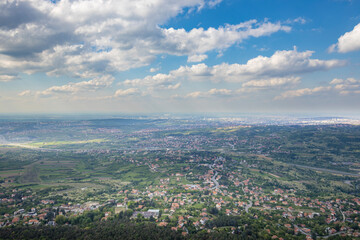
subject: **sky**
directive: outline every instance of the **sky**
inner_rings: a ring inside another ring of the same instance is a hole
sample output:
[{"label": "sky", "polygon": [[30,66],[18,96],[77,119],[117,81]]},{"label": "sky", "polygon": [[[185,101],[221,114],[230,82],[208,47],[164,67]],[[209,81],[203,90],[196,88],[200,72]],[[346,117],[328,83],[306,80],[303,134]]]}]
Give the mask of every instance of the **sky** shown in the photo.
[{"label": "sky", "polygon": [[220,112],[243,113],[301,113],[360,114],[360,0],[146,0],[0,0],[0,114],[17,113],[156,113],[166,112],[187,113]]}]

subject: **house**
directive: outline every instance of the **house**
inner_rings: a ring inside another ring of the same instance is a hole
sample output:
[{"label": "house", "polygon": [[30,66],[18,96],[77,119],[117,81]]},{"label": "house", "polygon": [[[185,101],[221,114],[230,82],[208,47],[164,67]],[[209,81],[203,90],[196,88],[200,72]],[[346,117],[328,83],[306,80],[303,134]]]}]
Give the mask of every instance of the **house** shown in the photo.
[{"label": "house", "polygon": [[166,222],[162,222],[158,223],[158,226],[164,226],[164,227],[168,225],[168,223]]},{"label": "house", "polygon": [[15,217],[12,219],[12,223],[16,223],[20,221],[20,218],[19,217]]},{"label": "house", "polygon": [[160,213],[160,211],[156,209],[151,209],[153,210],[148,210],[147,212],[135,211],[132,216],[131,218],[137,218],[138,214],[141,214],[143,217],[148,219],[152,217],[154,218],[158,218]]},{"label": "house", "polygon": [[36,219],[30,219],[28,223],[30,225],[37,225],[41,223]]},{"label": "house", "polygon": [[24,209],[20,209],[14,212],[14,216],[19,215],[24,213],[26,211]]},{"label": "house", "polygon": [[52,226],[56,226],[56,225],[55,221],[49,221],[47,224],[47,225]]}]

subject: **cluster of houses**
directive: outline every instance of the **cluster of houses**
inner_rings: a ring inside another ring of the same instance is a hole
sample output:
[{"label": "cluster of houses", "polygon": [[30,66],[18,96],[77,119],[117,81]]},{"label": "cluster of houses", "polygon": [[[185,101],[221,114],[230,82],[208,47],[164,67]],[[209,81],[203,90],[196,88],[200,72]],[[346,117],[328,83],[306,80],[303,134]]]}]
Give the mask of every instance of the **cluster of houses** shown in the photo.
[{"label": "cluster of houses", "polygon": [[[181,229],[187,233],[185,226],[190,220],[197,229],[206,229],[206,223],[215,217],[208,211],[209,203],[220,212],[229,216],[247,213],[253,209],[259,211],[252,217],[257,218],[260,213],[279,214],[286,222],[285,227],[291,229],[296,233],[304,234],[309,240],[313,230],[308,226],[295,224],[298,220],[307,219],[311,220],[321,216],[326,216],[326,222],[329,226],[326,234],[332,235],[337,234],[350,234],[355,237],[360,233],[348,226],[355,223],[360,227],[359,219],[352,217],[360,213],[360,198],[324,200],[299,196],[294,189],[285,189],[276,188],[270,193],[263,190],[261,185],[257,185],[253,179],[242,176],[240,171],[224,171],[224,158],[209,158],[204,162],[214,162],[213,164],[205,163],[198,163],[197,166],[207,169],[205,174],[192,174],[190,167],[183,167],[183,171],[169,173],[167,177],[160,178],[158,185],[151,185],[143,189],[121,189],[114,193],[113,199],[101,204],[95,201],[82,204],[59,204],[55,201],[50,199],[41,199],[38,204],[26,212],[21,203],[30,201],[34,198],[31,192],[23,192],[19,194],[15,188],[10,192],[1,194],[1,206],[18,207],[12,214],[4,214],[0,220],[0,226],[7,226],[19,223],[33,225],[44,223],[52,225],[55,214],[68,216],[82,214],[86,211],[96,210],[105,205],[110,204],[122,209],[128,209],[128,202],[134,202],[132,218],[137,218],[141,216],[146,219],[156,219],[160,227],[168,224],[160,215],[160,210],[166,217],[178,219],[176,229]],[[144,164],[153,172],[159,171],[161,163],[145,162]],[[220,181],[225,177],[234,186],[228,187]],[[202,159],[193,155],[189,160],[196,163]],[[153,209],[152,206],[146,205],[148,200],[153,201],[158,209]],[[191,183],[186,183],[189,175],[198,180]],[[334,226],[340,223],[345,227],[337,230]],[[102,220],[107,220],[111,213],[107,212]],[[133,163],[141,164],[138,160],[130,159]],[[182,210],[186,210],[187,214],[183,215]],[[244,159],[241,164],[247,164]],[[195,209],[190,213],[190,209]]]}]

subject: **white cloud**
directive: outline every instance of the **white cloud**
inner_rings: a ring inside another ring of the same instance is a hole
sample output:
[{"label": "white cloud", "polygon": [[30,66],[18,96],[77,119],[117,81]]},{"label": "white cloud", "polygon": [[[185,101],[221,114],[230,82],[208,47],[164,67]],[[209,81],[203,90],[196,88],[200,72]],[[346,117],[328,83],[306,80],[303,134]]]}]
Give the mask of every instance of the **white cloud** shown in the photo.
[{"label": "white cloud", "polygon": [[172,90],[179,88],[181,81],[206,81],[219,82],[242,83],[242,88],[234,92],[224,89],[213,89],[207,92],[199,91],[195,91],[185,95],[186,98],[205,97],[220,95],[227,96],[237,93],[246,93],[258,91],[262,89],[277,88],[288,88],[300,83],[301,78],[295,75],[311,72],[326,70],[344,65],[345,61],[335,60],[327,60],[311,59],[313,51],[298,52],[295,47],[295,50],[283,51],[277,51],[270,57],[259,56],[250,60],[245,64],[229,64],[225,63],[213,66],[208,66],[203,63],[187,66],[182,66],[175,70],[171,71],[167,74],[162,74],[150,75],[143,78],[126,80],[119,85],[129,86],[127,87],[145,88],[147,93],[153,93],[154,91],[167,89]]},{"label": "white cloud", "polygon": [[289,19],[283,22],[286,24],[295,24],[293,23],[298,24],[306,24],[308,22],[305,18],[301,17],[298,17],[294,19]]},{"label": "white cloud", "polygon": [[160,68],[150,68],[149,72],[150,71],[152,73],[156,72],[160,70]]},{"label": "white cloud", "polygon": [[313,51],[298,52],[295,47],[295,50],[285,51],[277,51],[270,57],[259,56],[253,59],[249,60],[246,64],[242,65],[238,64],[229,65],[225,64],[219,66],[216,70],[220,72],[223,71],[227,72],[233,75],[240,75],[245,78],[254,78],[254,76],[258,76],[279,77],[291,75],[295,74],[299,74],[330,69],[336,67],[343,66],[345,62],[337,60],[327,60],[311,59]]},{"label": "white cloud", "polygon": [[270,78],[286,76],[330,69],[336,67],[343,66],[345,62],[337,60],[328,60],[310,59],[313,53],[312,51],[298,52],[296,49],[288,51],[277,51],[270,57],[259,56],[250,60],[245,64],[227,64],[225,63],[211,67],[209,67],[204,64],[200,64],[189,67],[182,67],[171,73],[174,75],[188,76],[189,79],[211,79],[215,81],[241,82],[266,77]]},{"label": "white cloud", "polygon": [[115,1],[111,0],[64,0],[53,2],[46,0],[14,0],[0,2],[0,75],[15,75],[21,72],[29,73],[44,72],[50,75],[67,75],[86,78],[122,71],[147,65],[153,61],[157,55],[166,54],[192,56],[203,56],[207,52],[213,50],[222,50],[251,37],[267,36],[279,31],[289,32],[291,28],[280,23],[250,21],[234,25],[229,25],[206,29],[198,28],[187,31],[183,29],[165,28],[158,27],[187,9],[199,10],[205,7],[213,7],[220,3],[220,0],[126,0]]},{"label": "white cloud", "polygon": [[31,96],[32,94],[33,93],[29,90],[26,90],[21,92],[17,95],[22,97],[27,96]]},{"label": "white cloud", "polygon": [[139,88],[143,88],[147,93],[151,93],[155,91],[164,90],[174,90],[178,89],[181,85],[181,83],[177,82],[179,83],[174,82],[175,78],[169,75],[160,73],[153,76],[146,76],[146,77],[142,79],[138,79],[126,80],[124,82],[120,83],[120,85],[129,86]]},{"label": "white cloud", "polygon": [[347,32],[339,38],[337,43],[329,47],[329,52],[333,52],[336,51],[341,53],[345,53],[360,50],[360,22],[359,24],[355,26],[353,30],[349,32]]},{"label": "white cloud", "polygon": [[16,76],[12,75],[0,75],[0,82],[6,82],[11,81],[17,78]]},{"label": "white cloud", "polygon": [[67,84],[59,86],[53,86],[42,91],[38,91],[34,92],[27,90],[24,91],[18,94],[20,96],[25,96],[34,95],[40,97],[49,97],[61,95],[73,95],[78,93],[91,92],[97,91],[104,88],[109,87],[112,83],[114,79],[111,75],[107,75],[106,76],[98,77],[88,81],[83,81],[75,83],[71,83],[71,82]]},{"label": "white cloud", "polygon": [[248,86],[253,85],[264,86],[279,85],[287,83],[296,83],[300,80],[293,75],[331,69],[337,67],[343,66],[346,62],[338,60],[327,60],[311,59],[313,51],[298,52],[295,47],[295,50],[283,51],[277,51],[270,57],[259,56],[250,60],[245,64],[229,64],[225,63],[213,66],[208,66],[203,63],[190,66],[182,66],[177,69],[172,71],[168,74],[158,74],[154,76],[148,76],[143,79],[126,80],[124,84],[148,85],[151,84],[184,80],[195,81],[205,81],[222,82],[220,81],[239,83],[245,83],[249,81]]},{"label": "white cloud", "polygon": [[172,84],[174,79],[172,76],[166,74],[162,74],[160,73],[153,76],[146,76],[146,77],[142,79],[138,79],[126,80],[122,83],[121,82],[122,85],[133,86],[141,87],[146,86],[154,86],[167,85]]},{"label": "white cloud", "polygon": [[167,53],[177,55],[192,55],[204,53],[215,49],[218,50],[222,50],[227,48],[236,43],[241,43],[242,41],[251,37],[256,37],[267,36],[280,31],[289,32],[292,28],[288,26],[284,26],[279,22],[276,23],[266,22],[259,23],[255,20],[251,20],[246,22],[235,25],[227,25],[224,27],[220,27],[217,29],[213,28],[209,28],[206,30],[202,28],[195,28],[188,32],[184,29],[175,29],[171,28],[162,30],[164,37],[161,42],[160,49],[167,49]]},{"label": "white cloud", "polygon": [[197,92],[192,92],[186,95],[185,98],[200,98],[211,97],[215,96],[218,97],[231,96],[233,93],[233,91],[228,89],[218,89],[214,88],[206,92],[196,91]]},{"label": "white cloud", "polygon": [[165,87],[165,89],[172,90],[178,89],[181,85],[181,83],[177,83],[173,85],[167,85],[169,86]]},{"label": "white cloud", "polygon": [[329,87],[317,87],[315,88],[307,88],[295,90],[287,91],[283,93],[279,96],[275,97],[276,100],[290,98],[299,97],[307,95],[313,95],[313,94],[330,90],[332,89]]},{"label": "white cloud", "polygon": [[202,55],[193,55],[189,56],[187,62],[201,62],[205,60],[205,58],[206,60],[208,56],[204,54],[200,54]]},{"label": "white cloud", "polygon": [[295,19],[292,21],[296,23],[305,24],[307,22],[305,18],[301,17],[299,17]]},{"label": "white cloud", "polygon": [[305,96],[308,95],[314,95],[323,92],[330,92],[339,94],[344,95],[355,94],[359,94],[360,92],[360,80],[357,80],[353,78],[341,79],[336,78],[329,82],[329,86],[321,86],[313,88],[306,88],[288,91],[287,91],[276,97],[275,98],[276,100],[292,98]]},{"label": "white cloud", "polygon": [[261,88],[266,87],[274,87],[288,85],[294,85],[299,83],[300,81],[300,77],[287,77],[283,78],[273,78],[261,80],[252,80],[247,82],[242,85],[244,87],[257,87]]},{"label": "white cloud", "polygon": [[214,7],[222,2],[222,0],[212,0],[208,2],[209,7],[212,7],[210,8]]},{"label": "white cloud", "polygon": [[344,80],[342,79],[334,78],[330,83],[331,85],[335,84],[339,84],[344,82]]},{"label": "white cloud", "polygon": [[114,97],[122,97],[134,95],[138,95],[141,94],[140,90],[136,88],[131,88],[127,89],[119,89],[115,92]]},{"label": "white cloud", "polygon": [[334,87],[332,88],[340,93],[340,94],[345,95],[351,94],[354,93],[356,94],[360,92],[360,80],[357,80],[353,78],[349,78],[345,79],[335,79],[330,82],[330,84]]}]

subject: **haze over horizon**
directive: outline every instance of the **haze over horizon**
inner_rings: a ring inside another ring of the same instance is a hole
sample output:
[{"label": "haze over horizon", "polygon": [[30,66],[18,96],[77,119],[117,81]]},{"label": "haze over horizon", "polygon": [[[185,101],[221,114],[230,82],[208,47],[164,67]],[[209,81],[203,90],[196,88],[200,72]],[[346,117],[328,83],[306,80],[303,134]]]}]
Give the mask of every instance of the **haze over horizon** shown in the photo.
[{"label": "haze over horizon", "polygon": [[200,0],[177,1],[173,0],[120,0],[7,0],[0,2],[0,114],[18,113],[102,113],[207,112],[211,113],[230,112],[261,112],[333,114],[359,115],[360,89],[360,2],[353,0],[297,0],[293,1],[279,0],[270,1]]}]

